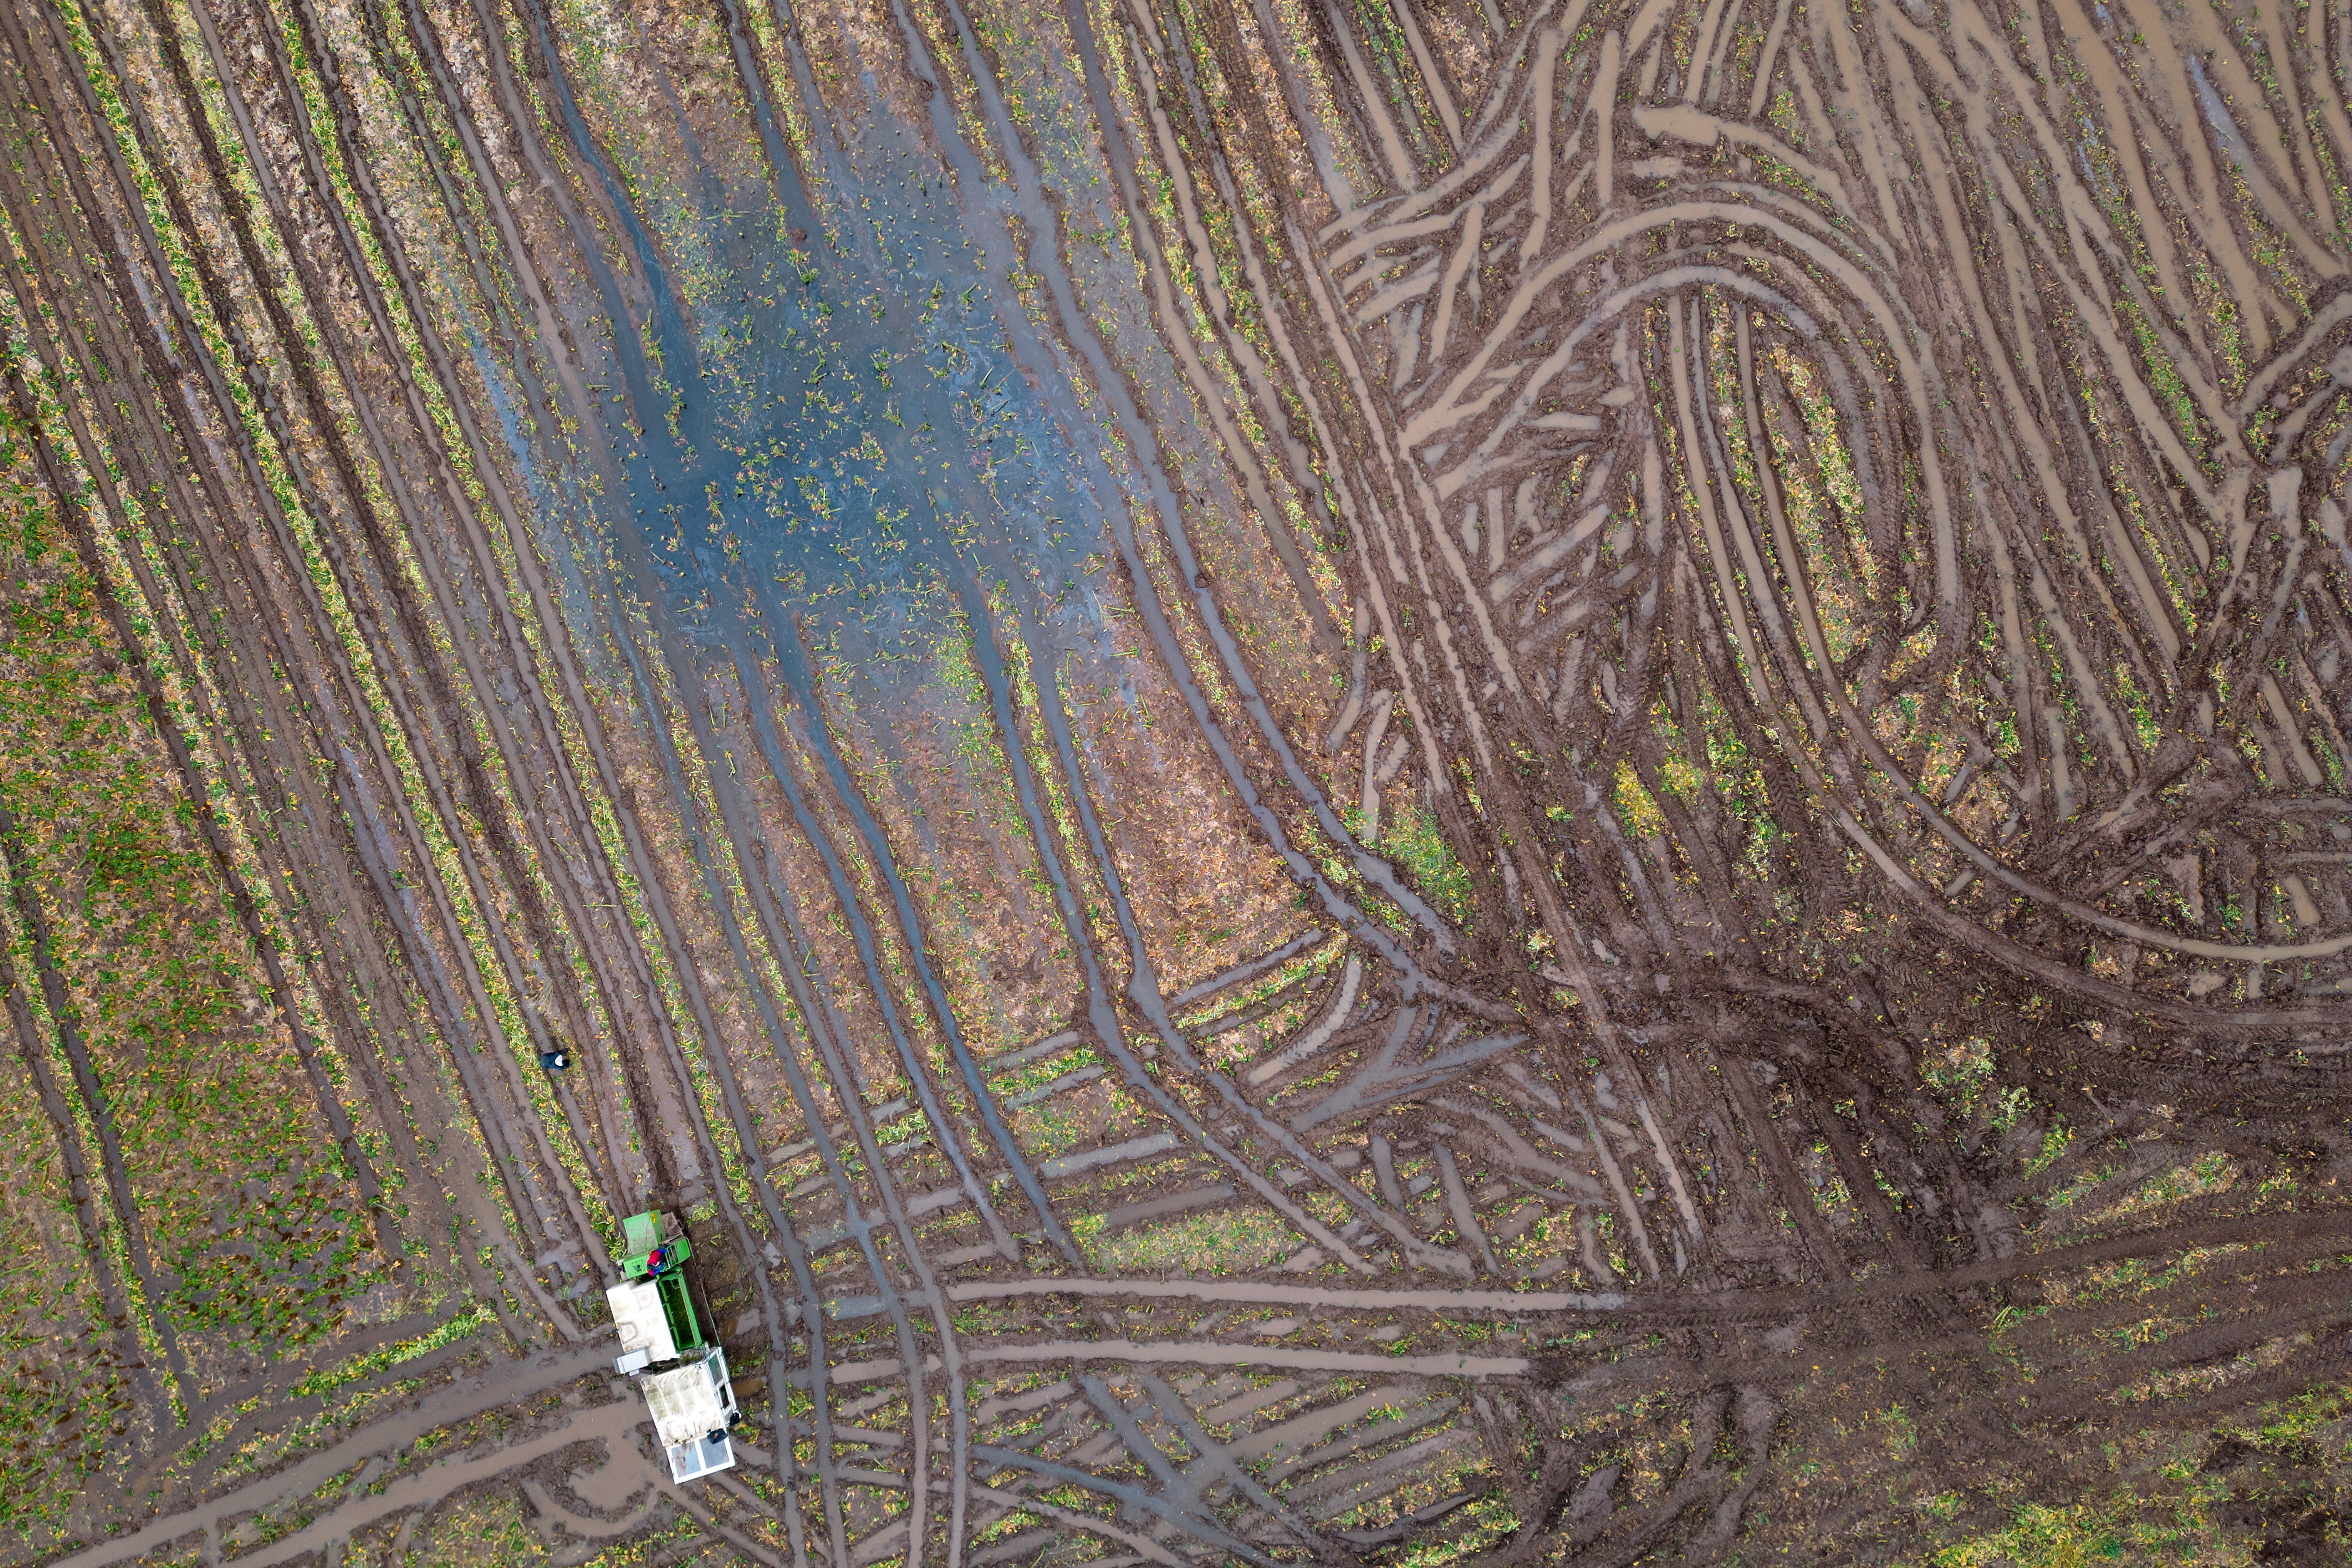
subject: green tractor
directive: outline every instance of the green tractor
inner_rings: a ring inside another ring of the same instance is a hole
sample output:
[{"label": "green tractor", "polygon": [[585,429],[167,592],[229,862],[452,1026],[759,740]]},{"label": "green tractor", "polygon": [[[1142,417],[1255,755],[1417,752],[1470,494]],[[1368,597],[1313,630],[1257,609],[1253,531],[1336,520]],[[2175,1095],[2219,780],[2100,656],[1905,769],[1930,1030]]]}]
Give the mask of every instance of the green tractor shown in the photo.
[{"label": "green tractor", "polygon": [[624,1279],[605,1292],[624,1350],[614,1365],[644,1391],[675,1480],[681,1483],[734,1466],[730,1427],[740,1417],[723,1352],[711,1337],[691,1298],[683,1268],[692,1247],[684,1233],[665,1236],[664,1215],[649,1211],[624,1221],[625,1255],[617,1262]]}]

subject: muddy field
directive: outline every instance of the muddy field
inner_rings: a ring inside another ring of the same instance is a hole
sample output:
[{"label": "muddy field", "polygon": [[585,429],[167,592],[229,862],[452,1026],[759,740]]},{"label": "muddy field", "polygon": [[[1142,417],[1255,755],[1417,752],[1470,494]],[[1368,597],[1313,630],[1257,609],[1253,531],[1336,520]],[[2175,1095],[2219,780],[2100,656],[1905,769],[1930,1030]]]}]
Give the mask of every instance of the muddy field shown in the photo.
[{"label": "muddy field", "polygon": [[[0,14],[0,988],[3,992],[0,1561],[82,1564],[939,1564],[2340,1563],[2352,1560],[2352,10],[2217,0],[7,0]],[[744,1410],[732,1470],[674,1484],[606,1310],[625,1215],[673,1214]]]}]

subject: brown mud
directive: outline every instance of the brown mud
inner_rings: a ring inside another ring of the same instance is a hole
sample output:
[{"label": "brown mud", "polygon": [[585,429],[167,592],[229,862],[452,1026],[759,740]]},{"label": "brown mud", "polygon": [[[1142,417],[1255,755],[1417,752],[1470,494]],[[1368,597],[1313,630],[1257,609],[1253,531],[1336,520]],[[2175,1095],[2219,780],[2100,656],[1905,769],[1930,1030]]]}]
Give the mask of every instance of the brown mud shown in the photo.
[{"label": "brown mud", "polygon": [[[2352,17],[2341,8],[2028,0],[63,0],[1,8],[0,976],[15,1045],[0,1105],[10,1279],[0,1557],[35,1563],[1003,1563],[2336,1561],[2352,1547]],[[672,1486],[604,1321],[622,1215],[674,1211],[750,1416],[732,1472]]]}]

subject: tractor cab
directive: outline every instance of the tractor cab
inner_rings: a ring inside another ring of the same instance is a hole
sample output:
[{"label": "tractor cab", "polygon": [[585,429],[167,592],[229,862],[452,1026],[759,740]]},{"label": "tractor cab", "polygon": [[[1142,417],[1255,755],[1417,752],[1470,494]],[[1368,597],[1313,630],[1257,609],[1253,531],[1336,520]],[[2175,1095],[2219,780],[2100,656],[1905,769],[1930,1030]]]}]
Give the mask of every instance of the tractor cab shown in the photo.
[{"label": "tractor cab", "polygon": [[682,1482],[734,1466],[730,1428],[740,1415],[723,1352],[707,1331],[688,1288],[684,1268],[693,1248],[684,1233],[670,1235],[658,1211],[630,1216],[624,1221],[625,1256],[617,1260],[623,1279],[605,1292],[624,1352],[614,1363],[615,1371],[636,1384],[645,1394],[675,1480]]}]

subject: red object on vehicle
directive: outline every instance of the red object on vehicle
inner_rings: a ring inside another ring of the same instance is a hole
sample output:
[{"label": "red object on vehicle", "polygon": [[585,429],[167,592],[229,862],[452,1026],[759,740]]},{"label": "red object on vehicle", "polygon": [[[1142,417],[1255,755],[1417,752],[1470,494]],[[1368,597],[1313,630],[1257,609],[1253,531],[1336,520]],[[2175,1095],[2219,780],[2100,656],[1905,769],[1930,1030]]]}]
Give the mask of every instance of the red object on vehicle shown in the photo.
[{"label": "red object on vehicle", "polygon": [[667,1253],[665,1248],[656,1247],[646,1257],[648,1274],[657,1274],[667,1262]]}]

